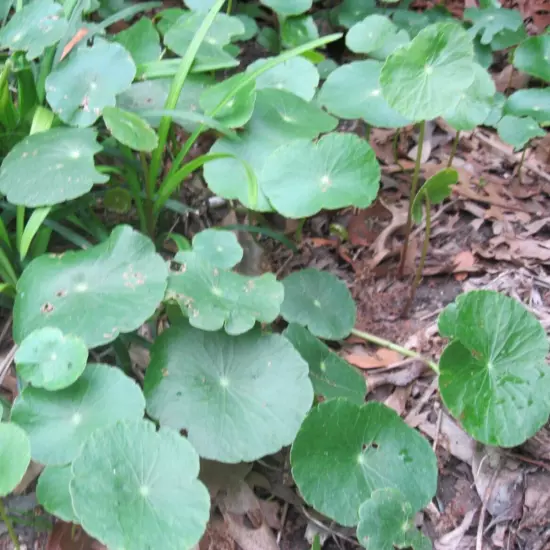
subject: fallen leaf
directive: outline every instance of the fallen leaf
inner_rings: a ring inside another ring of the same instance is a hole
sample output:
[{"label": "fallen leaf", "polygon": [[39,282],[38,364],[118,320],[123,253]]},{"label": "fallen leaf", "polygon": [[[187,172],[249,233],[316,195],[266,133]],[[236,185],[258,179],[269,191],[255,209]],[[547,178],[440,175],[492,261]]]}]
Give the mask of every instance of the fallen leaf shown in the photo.
[{"label": "fallen leaf", "polygon": [[223,514],[229,535],[236,541],[243,550],[279,550],[275,537],[271,529],[264,523],[258,528],[251,528],[245,525],[242,517],[227,512]]},{"label": "fallen leaf", "polygon": [[89,29],[85,28],[80,28],[66,45],[63,50],[60,59],[61,62],[65,58],[76,45],[79,42],[89,33]]},{"label": "fallen leaf", "polygon": [[475,544],[475,537],[465,535],[470,528],[477,510],[471,510],[465,514],[464,519],[459,527],[439,538],[435,543],[435,550],[471,550]]},{"label": "fallen leaf", "polygon": [[345,359],[351,364],[362,369],[369,369],[385,367],[401,361],[402,357],[400,354],[392,350],[384,348],[380,348],[373,355],[357,353],[350,353],[345,356]]}]

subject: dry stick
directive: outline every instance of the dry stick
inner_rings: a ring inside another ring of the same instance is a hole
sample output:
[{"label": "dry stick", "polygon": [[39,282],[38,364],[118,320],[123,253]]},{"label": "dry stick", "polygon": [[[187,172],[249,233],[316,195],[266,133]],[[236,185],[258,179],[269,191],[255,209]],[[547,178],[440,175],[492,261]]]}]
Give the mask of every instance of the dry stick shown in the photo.
[{"label": "dry stick", "polygon": [[11,521],[6,512],[6,510],[2,499],[0,497],[0,519],[5,523],[10,538],[13,544],[15,550],[20,550],[19,540],[14,530],[13,525]]},{"label": "dry stick", "polygon": [[397,352],[406,357],[416,359],[421,361],[431,368],[436,374],[439,374],[439,368],[437,364],[418,353],[387,340],[374,335],[354,328],[350,333],[364,340],[374,344]]},{"label": "dry stick", "polygon": [[412,226],[412,207],[416,192],[418,183],[423,146],[425,131],[425,120],[420,123],[420,131],[417,154],[412,182],[411,185],[411,189],[408,213],[406,226],[405,239],[402,251],[401,259],[398,270],[397,275],[401,279],[403,276],[404,267],[409,244],[409,239]]},{"label": "dry stick", "polygon": [[455,137],[453,141],[451,153],[447,164],[447,168],[451,168],[452,166],[453,161],[456,154],[457,149],[460,137],[460,131],[457,131]]},{"label": "dry stick", "polygon": [[416,270],[415,277],[411,287],[410,295],[406,305],[403,311],[403,316],[406,317],[414,301],[417,289],[421,279],[429,247],[431,227],[431,202],[427,194],[425,196],[425,207],[426,211],[425,216],[425,235],[421,255],[420,261]]}]

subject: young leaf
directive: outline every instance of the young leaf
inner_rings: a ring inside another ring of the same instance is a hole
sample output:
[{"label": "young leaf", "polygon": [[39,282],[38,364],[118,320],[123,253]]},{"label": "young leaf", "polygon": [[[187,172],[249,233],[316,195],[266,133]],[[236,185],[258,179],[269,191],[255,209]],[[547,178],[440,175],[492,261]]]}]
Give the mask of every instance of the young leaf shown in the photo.
[{"label": "young leaf", "polygon": [[403,127],[411,122],[391,108],[382,95],[379,78],[382,66],[382,62],[371,60],[365,61],[356,61],[338,68],[329,75],[320,92],[318,100],[328,111],[341,118],[350,119],[363,118],[369,125],[380,127]]},{"label": "young leaf", "polygon": [[376,14],[372,14],[353,26],[346,35],[346,45],[352,52],[368,54],[383,47],[386,41],[397,33],[397,27],[390,19],[384,16]]},{"label": "young leaf", "polygon": [[231,269],[240,262],[243,256],[243,250],[237,239],[236,235],[230,231],[211,229],[206,229],[197,234],[193,239],[193,249],[196,254],[216,268],[225,269]]},{"label": "young leaf", "polygon": [[114,40],[123,46],[131,55],[136,65],[160,59],[162,51],[160,43],[160,37],[151,20],[147,17],[143,17],[127,29],[120,32],[114,36]]},{"label": "young leaf", "polygon": [[537,36],[532,36],[521,43],[514,52],[513,61],[514,66],[519,70],[550,83],[550,33]]},{"label": "young leaf", "polygon": [[62,121],[73,126],[87,127],[93,124],[101,114],[104,107],[116,105],[116,95],[128,89],[136,75],[136,67],[130,55],[120,44],[108,42],[96,37],[92,46],[82,45],[71,52],[50,74],[46,80],[46,97],[52,109]]},{"label": "young leaf", "polygon": [[292,322],[283,333],[309,365],[309,375],[316,395],[324,400],[339,397],[345,398],[351,402],[361,405],[365,402],[366,385],[364,377],[355,369],[333,352],[327,346],[314,336],[305,328]]},{"label": "young leaf", "polygon": [[500,8],[489,7],[484,9],[472,8],[466,8],[464,11],[464,18],[474,23],[469,31],[472,35],[481,34],[481,44],[490,44],[497,33],[503,30],[507,30],[514,31],[523,25],[523,18],[519,10]]},{"label": "young leaf", "polygon": [[136,329],[151,316],[162,299],[166,289],[168,270],[164,261],[155,251],[153,243],[146,237],[127,226],[119,225],[113,231],[108,240],[87,250],[67,252],[59,256],[52,255],[39,257],[30,263],[19,280],[14,310],[14,339],[19,343],[35,329],[51,326],[84,339],[88,348],[106,344],[116,339],[120,333],[130,332]]},{"label": "young leaf", "polygon": [[0,498],[8,495],[19,483],[22,479],[26,471],[31,459],[30,444],[28,437],[24,430],[14,423],[10,423],[0,422]]},{"label": "young leaf", "polygon": [[153,150],[158,144],[158,139],[156,133],[146,121],[136,114],[116,107],[105,107],[103,110],[103,116],[105,124],[113,136],[121,143],[135,150],[148,152]]},{"label": "young leaf", "polygon": [[336,340],[346,338],[350,333],[356,321],[356,308],[355,303],[345,283],[330,273],[308,268],[293,273],[284,279],[284,299],[281,309],[281,314],[287,322],[307,326],[312,334],[321,338]]},{"label": "young leaf", "polygon": [[442,116],[451,126],[457,130],[472,130],[485,121],[490,114],[495,93],[495,84],[490,74],[477,63],[473,63],[471,68],[474,75],[474,79],[471,85],[460,94],[459,101],[453,107],[445,112]]},{"label": "young leaf", "polygon": [[224,327],[228,334],[241,334],[251,329],[257,320],[268,323],[274,321],[279,314],[284,292],[282,284],[278,282],[273,274],[267,273],[259,277],[247,277],[234,272],[221,270],[208,262],[194,252],[180,252],[176,260],[182,263],[182,272],[171,275],[169,279],[167,296],[175,298],[184,312],[188,315],[192,326],[209,331],[215,331]]},{"label": "young leaf", "polygon": [[[319,73],[314,64],[302,57],[294,57],[262,73],[256,80],[256,89],[259,90],[269,88],[291,92],[308,102],[312,100],[320,80]],[[246,74],[252,73],[269,61],[271,58],[257,60],[247,67]]]},{"label": "young leaf", "polygon": [[504,115],[497,124],[497,131],[500,138],[504,141],[514,146],[517,150],[522,149],[532,139],[536,137],[544,137],[547,133],[540,128],[536,121],[531,117],[521,117]]},{"label": "young leaf", "polygon": [[76,198],[88,192],[94,184],[107,182],[109,178],[96,171],[94,164],[94,155],[103,149],[96,143],[96,132],[90,129],[54,128],[47,131],[34,134],[23,139],[8,153],[0,169],[0,191],[7,196],[8,201],[13,204],[32,207],[53,205]]},{"label": "young leaf", "polygon": [[167,330],[155,341],[144,385],[148,413],[163,425],[188,431],[190,441],[202,457],[230,463],[254,460],[277,451],[292,441],[311,404],[313,396],[307,365],[286,339],[279,335],[262,335],[258,329],[233,338],[222,332],[204,332],[180,324]]},{"label": "young leaf", "polygon": [[26,58],[30,61],[42,55],[45,49],[59,41],[64,35],[67,30],[68,24],[63,14],[63,7],[52,0],[33,0],[14,15],[5,27],[0,30],[0,49],[8,48],[12,51],[26,51]]},{"label": "young leaf", "polygon": [[542,125],[550,125],[550,87],[545,88],[536,88],[520,90],[513,93],[506,101],[503,113],[520,117],[525,116],[530,117]]},{"label": "young leaf", "polygon": [[281,23],[281,40],[283,47],[288,49],[293,48],[319,38],[319,31],[313,17],[309,16],[286,17]]},{"label": "young leaf", "polygon": [[355,526],[359,521],[358,507],[378,489],[398,489],[410,504],[414,512],[426,506],[435,493],[437,482],[437,465],[436,458],[427,440],[410,427],[391,409],[378,402],[370,402],[360,407],[344,399],[332,399],[313,408],[305,419],[292,446],[291,455],[292,474],[303,498],[319,512],[346,526]]},{"label": "young leaf", "polygon": [[412,211],[413,218],[416,223],[422,222],[422,210],[426,196],[432,204],[438,204],[450,196],[452,191],[451,187],[458,182],[458,172],[454,169],[443,169],[428,179],[420,189],[413,200]]},{"label": "young leaf", "polygon": [[21,426],[27,433],[30,439],[33,459],[45,465],[63,465],[73,461],[80,452],[81,445],[96,429],[123,419],[137,419],[142,417],[145,406],[143,395],[138,385],[116,368],[107,365],[90,364],[79,379],[70,387],[54,392],[27,386],[17,398],[12,408],[12,420]]},{"label": "young leaf", "polygon": [[88,357],[88,351],[84,342],[78,337],[63,334],[59,329],[50,327],[34,330],[22,342],[15,355],[15,360],[18,376],[35,387],[41,387],[50,391],[54,391],[68,387],[75,382],[85,369]]},{"label": "young leaf", "polygon": [[543,328],[536,318],[514,299],[489,291],[472,291],[461,297],[456,304],[457,309],[453,327],[449,318],[444,332],[453,332],[454,339],[446,348],[441,356],[439,385],[441,395],[447,407],[474,438],[488,445],[511,447],[517,446],[536,433],[547,420],[550,412],[550,377],[545,360],[549,349],[549,343]]},{"label": "young leaf", "polygon": [[437,117],[457,103],[461,93],[469,87],[473,81],[472,65],[474,53],[472,40],[468,33],[455,23],[438,23],[425,27],[409,44],[395,50],[387,59],[381,71],[380,80],[383,95],[391,107],[404,116],[414,121],[429,120]]},{"label": "young leaf", "polygon": [[44,469],[38,480],[36,491],[36,496],[37,500],[47,512],[67,522],[79,524],[79,521],[75,514],[69,489],[70,482],[72,478],[71,464],[63,466],[49,466]]},{"label": "young leaf", "polygon": [[359,510],[359,521],[357,532],[358,541],[369,550],[389,550],[409,548],[413,550],[432,550],[432,543],[414,526],[414,511],[399,490],[389,488],[374,491],[369,499],[362,504]]},{"label": "young leaf", "polygon": [[111,548],[123,548],[145,550],[152,548],[173,549],[190,549],[196,544],[204,532],[209,515],[210,502],[208,491],[197,478],[199,471],[198,455],[186,439],[173,430],[164,428],[157,432],[151,422],[141,420],[133,422],[118,422],[93,433],[85,443],[81,454],[72,465],[73,478],[69,487],[76,513],[85,531]]},{"label": "young leaf", "polygon": [[336,209],[351,205],[362,208],[369,206],[376,197],[379,188],[380,168],[373,151],[366,141],[353,134],[333,133],[321,138],[317,143],[305,142],[288,143],[275,150],[268,158],[263,168],[262,189],[275,209],[284,216],[291,218],[299,218],[311,216],[323,209]]},{"label": "young leaf", "polygon": [[262,4],[266,5],[278,14],[285,17],[302,14],[310,9],[312,5],[312,0],[260,0]]}]

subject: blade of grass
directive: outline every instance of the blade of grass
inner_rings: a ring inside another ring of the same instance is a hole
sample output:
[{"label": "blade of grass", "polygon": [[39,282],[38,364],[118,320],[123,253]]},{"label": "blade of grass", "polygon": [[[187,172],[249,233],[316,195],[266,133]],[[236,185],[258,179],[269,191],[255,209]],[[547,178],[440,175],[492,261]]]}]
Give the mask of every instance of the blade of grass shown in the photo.
[{"label": "blade of grass", "polygon": [[270,238],[279,242],[294,253],[298,252],[296,245],[283,234],[265,227],[259,226],[254,226],[243,224],[231,224],[223,227],[223,229],[228,230],[242,231],[252,233],[260,234]]},{"label": "blade of grass", "polygon": [[19,245],[19,251],[21,262],[25,259],[30,248],[32,242],[39,229],[51,210],[50,206],[35,209],[31,215],[23,231]]},{"label": "blade of grass", "polygon": [[46,219],[44,222],[45,226],[50,228],[54,231],[60,235],[69,242],[80,248],[85,249],[89,248],[93,246],[89,241],[74,231],[55,221]]}]

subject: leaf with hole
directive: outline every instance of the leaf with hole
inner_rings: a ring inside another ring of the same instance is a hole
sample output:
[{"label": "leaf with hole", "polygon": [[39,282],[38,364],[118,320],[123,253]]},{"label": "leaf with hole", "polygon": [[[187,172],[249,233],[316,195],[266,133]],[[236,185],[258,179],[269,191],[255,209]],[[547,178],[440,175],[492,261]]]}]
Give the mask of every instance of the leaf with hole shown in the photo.
[{"label": "leaf with hole", "polygon": [[105,124],[113,136],[121,143],[135,150],[149,152],[156,148],[158,141],[156,133],[146,121],[136,114],[116,107],[105,107],[103,111],[103,117]]},{"label": "leaf with hole", "polygon": [[359,521],[359,508],[364,501],[371,497],[374,491],[381,489],[397,489],[402,493],[415,512],[427,505],[435,494],[437,483],[437,461],[428,441],[404,422],[393,410],[376,401],[359,406],[344,399],[332,399],[313,408],[305,419],[292,446],[291,461],[293,477],[305,501],[321,513],[346,526],[355,526]]},{"label": "leaf with hole", "polygon": [[143,17],[128,28],[118,33],[114,36],[114,40],[125,48],[131,55],[136,65],[160,59],[162,51],[160,43],[160,37],[151,20],[147,17]]},{"label": "leaf with hole", "polygon": [[291,323],[283,333],[309,365],[309,375],[316,395],[324,400],[341,397],[359,405],[364,404],[366,389],[365,378],[354,368],[341,358],[305,328],[295,323]]},{"label": "leaf with hole", "polygon": [[550,125],[550,87],[545,88],[535,88],[519,90],[510,95],[504,105],[504,114],[520,117],[525,116],[530,117],[543,126]]},{"label": "leaf with hole", "polygon": [[69,488],[72,477],[71,464],[61,466],[47,466],[42,472],[38,480],[36,491],[36,496],[37,500],[47,512],[67,522],[78,524],[79,521],[75,514],[73,507]]},{"label": "leaf with hole", "polygon": [[458,102],[461,93],[471,85],[474,77],[472,68],[474,52],[472,40],[468,33],[455,23],[436,23],[425,28],[408,44],[394,51],[387,59],[381,71],[380,80],[383,95],[391,107],[404,116],[414,121],[430,120],[439,116]]},{"label": "leaf with hole", "polygon": [[233,338],[223,332],[203,332],[181,324],[166,330],[155,342],[144,385],[148,413],[163,425],[188,431],[190,441],[202,457],[227,462],[251,461],[276,452],[292,441],[311,405],[313,395],[307,365],[287,339],[277,334],[262,334],[258,329]]},{"label": "leaf with hole", "polygon": [[547,133],[540,128],[535,119],[531,117],[520,117],[509,115],[504,115],[497,124],[497,131],[500,138],[507,143],[514,146],[515,150],[523,149],[530,140],[537,137],[544,137]]},{"label": "leaf with hole", "polygon": [[308,268],[291,274],[284,279],[284,299],[281,309],[281,314],[286,321],[308,327],[312,334],[321,338],[336,340],[346,338],[350,333],[356,321],[356,308],[355,303],[345,283],[332,274],[314,269]]},{"label": "leaf with hole", "polygon": [[[546,422],[550,413],[550,376],[546,359],[549,349],[548,339],[539,321],[516,300],[492,291],[473,291],[462,296],[456,303],[456,316],[447,320],[444,332],[453,333],[454,339],[445,349],[440,359],[440,392],[446,406],[462,425],[475,439],[489,445],[507,447],[517,446],[536,433]],[[450,326],[452,319],[455,324]]]},{"label": "leaf with hole", "polygon": [[529,37],[518,46],[515,51],[513,57],[513,64],[519,70],[550,83],[550,34],[544,34],[542,35]]},{"label": "leaf with hole", "polygon": [[413,200],[412,211],[413,218],[416,223],[422,222],[422,209],[425,203],[427,197],[431,205],[438,204],[449,197],[452,191],[452,186],[458,183],[458,172],[454,169],[448,168],[440,171],[428,179],[420,189]]},{"label": "leaf with hole", "polygon": [[[243,249],[239,243],[235,233],[230,231],[213,229],[206,229],[195,235],[192,243],[194,252],[203,259],[210,263],[213,267],[224,269],[231,269],[241,261],[243,257]],[[178,262],[178,256],[174,259]]]},{"label": "leaf with hole", "polygon": [[328,111],[341,118],[350,119],[361,118],[372,126],[393,128],[405,126],[411,122],[391,108],[383,97],[379,81],[382,63],[374,60],[356,61],[339,67],[330,74],[321,89],[318,100]]},{"label": "leaf with hole", "polygon": [[61,330],[51,327],[45,327],[31,332],[21,343],[15,355],[15,362],[17,369],[17,374],[25,381],[36,387],[40,387],[50,391],[54,391],[68,387],[75,382],[85,369],[88,357],[88,351],[86,345],[81,339],[70,334],[65,335]]},{"label": "leaf with hole", "polygon": [[414,523],[414,510],[399,491],[395,489],[381,489],[373,492],[370,498],[363,503],[359,510],[359,522],[357,530],[358,541],[369,550],[392,550],[396,549],[432,550],[432,543],[416,527]]},{"label": "leaf with hole", "polygon": [[104,107],[116,105],[116,95],[129,88],[136,74],[136,67],[130,55],[120,44],[108,42],[97,37],[92,46],[81,45],[56,66],[46,79],[46,97],[54,113],[64,122],[70,125],[84,127],[92,125],[101,114]]},{"label": "leaf with hole", "polygon": [[30,462],[31,455],[29,438],[23,429],[14,423],[10,423],[0,422],[0,498],[8,495],[19,483],[22,479]]},{"label": "leaf with hole", "polygon": [[55,205],[81,196],[88,192],[93,185],[107,182],[108,178],[97,171],[94,165],[94,155],[102,150],[96,140],[96,132],[91,129],[54,128],[47,131],[34,134],[23,139],[6,156],[0,169],[0,191],[5,194],[10,203],[30,207]]},{"label": "leaf with hole", "polygon": [[95,430],[122,419],[137,419],[143,416],[145,404],[142,392],[137,384],[118,369],[107,365],[90,363],[80,378],[69,387],[52,393],[41,388],[26,387],[17,398],[12,409],[12,419],[26,431],[30,439],[32,459],[45,465],[64,465],[72,461],[77,457],[84,442]]},{"label": "leaf with hole", "polygon": [[303,141],[282,145],[270,155],[265,164],[261,186],[273,207],[283,216],[291,218],[301,218],[313,215],[324,209],[334,210],[348,206],[367,208],[374,200],[378,192],[380,177],[380,168],[373,151],[366,141],[353,134],[333,133],[322,137],[317,143]]},{"label": "leaf with hole", "polygon": [[210,502],[208,491],[198,479],[199,459],[196,452],[187,440],[171,429],[162,428],[157,432],[153,423],[143,420],[118,422],[96,431],[85,442],[82,452],[72,465],[73,478],[69,486],[75,511],[85,531],[110,548],[130,548],[134,550],[147,550],[154,548],[190,550],[196,544],[204,532],[209,516]]},{"label": "leaf with hole", "polygon": [[182,264],[181,271],[170,275],[167,296],[176,300],[182,309],[188,316],[192,326],[209,331],[216,331],[224,327],[226,332],[234,335],[243,333],[251,329],[257,321],[271,323],[279,314],[284,292],[282,285],[271,272],[257,277],[249,277],[215,267],[196,253],[184,251],[178,254],[177,261]]},{"label": "leaf with hole", "polygon": [[522,15],[518,10],[502,8],[489,7],[484,9],[474,8],[466,8],[464,11],[464,19],[472,22],[472,26],[468,31],[473,35],[481,34],[481,44],[490,44],[495,36],[500,32],[504,30],[514,31],[523,25],[523,19]]},{"label": "leaf with hole", "polygon": [[66,34],[68,23],[64,16],[62,6],[52,0],[34,0],[26,5],[12,17],[8,23],[0,31],[0,49],[8,48],[12,51],[26,51],[26,58],[30,61],[41,56],[46,48],[55,44]]},{"label": "leaf with hole", "polygon": [[61,255],[42,256],[32,261],[18,281],[14,312],[14,340],[19,343],[34,330],[48,326],[57,327],[65,333],[82,338],[90,348],[106,344],[116,339],[120,333],[130,332],[140,327],[154,312],[164,296],[167,282],[168,269],[162,257],[156,254],[152,241],[128,226],[118,225],[105,242],[83,251],[69,251]]},{"label": "leaf with hole", "polygon": [[494,82],[490,74],[482,67],[476,63],[472,63],[472,69],[474,79],[471,85],[460,94],[459,101],[452,108],[443,113],[443,118],[455,129],[459,131],[469,131],[474,129],[485,121],[491,112],[494,96],[496,91]]},{"label": "leaf with hole", "polygon": [[309,10],[312,6],[312,0],[260,0],[262,4],[270,8],[279,15],[285,17],[296,15],[299,15]]}]

